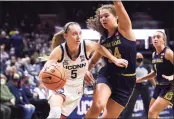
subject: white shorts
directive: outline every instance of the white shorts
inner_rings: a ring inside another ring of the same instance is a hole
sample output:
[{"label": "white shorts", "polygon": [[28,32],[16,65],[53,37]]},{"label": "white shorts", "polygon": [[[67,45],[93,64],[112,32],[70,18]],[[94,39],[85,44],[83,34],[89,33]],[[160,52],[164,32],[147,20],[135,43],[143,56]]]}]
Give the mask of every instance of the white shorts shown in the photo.
[{"label": "white shorts", "polygon": [[63,98],[64,96],[64,101],[61,108],[61,113],[65,116],[69,116],[75,108],[76,108],[80,101],[82,97],[83,93],[83,83],[82,85],[74,86],[70,86],[66,85],[61,89],[53,91],[52,90],[52,95],[53,93],[55,94],[62,95]]}]

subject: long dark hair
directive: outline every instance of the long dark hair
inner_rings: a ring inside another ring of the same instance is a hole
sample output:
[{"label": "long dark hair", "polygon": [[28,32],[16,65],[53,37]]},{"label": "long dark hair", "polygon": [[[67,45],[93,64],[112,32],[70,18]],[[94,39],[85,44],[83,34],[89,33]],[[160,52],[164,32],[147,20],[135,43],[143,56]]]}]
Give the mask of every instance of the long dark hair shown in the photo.
[{"label": "long dark hair", "polygon": [[102,25],[100,22],[100,10],[104,9],[108,9],[112,15],[116,17],[116,10],[114,5],[110,4],[105,4],[107,5],[103,5],[95,11],[95,15],[94,16],[89,18],[90,19],[87,19],[86,23],[88,28],[91,29],[92,29],[98,32],[102,35],[104,35],[107,31]]}]

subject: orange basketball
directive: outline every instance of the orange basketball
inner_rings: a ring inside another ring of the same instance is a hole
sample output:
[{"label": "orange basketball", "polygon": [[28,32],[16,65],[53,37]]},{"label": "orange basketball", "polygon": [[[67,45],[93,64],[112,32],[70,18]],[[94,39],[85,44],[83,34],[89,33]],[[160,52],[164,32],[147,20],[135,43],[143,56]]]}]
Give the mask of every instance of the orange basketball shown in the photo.
[{"label": "orange basketball", "polygon": [[56,90],[61,88],[65,85],[66,81],[66,76],[64,68],[59,66],[55,64],[50,65],[52,66],[47,67],[43,70],[40,72],[39,77],[43,83],[45,87],[51,90]]}]

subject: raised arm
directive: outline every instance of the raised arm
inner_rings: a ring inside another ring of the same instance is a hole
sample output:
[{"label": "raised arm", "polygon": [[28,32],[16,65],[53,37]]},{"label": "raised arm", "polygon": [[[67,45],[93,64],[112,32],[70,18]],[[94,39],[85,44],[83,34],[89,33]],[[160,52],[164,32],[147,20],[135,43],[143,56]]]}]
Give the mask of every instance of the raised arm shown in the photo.
[{"label": "raised arm", "polygon": [[124,7],[121,1],[114,1],[114,5],[116,10],[116,13],[118,17],[118,20],[120,29],[124,30],[124,31],[132,29],[132,24],[130,19],[127,13],[127,12]]},{"label": "raised arm", "polygon": [[130,19],[121,1],[114,1],[114,5],[116,10],[116,14],[118,17],[118,29],[121,34],[126,38],[129,40],[133,41],[137,41],[136,40],[135,36],[132,30],[132,24]]}]

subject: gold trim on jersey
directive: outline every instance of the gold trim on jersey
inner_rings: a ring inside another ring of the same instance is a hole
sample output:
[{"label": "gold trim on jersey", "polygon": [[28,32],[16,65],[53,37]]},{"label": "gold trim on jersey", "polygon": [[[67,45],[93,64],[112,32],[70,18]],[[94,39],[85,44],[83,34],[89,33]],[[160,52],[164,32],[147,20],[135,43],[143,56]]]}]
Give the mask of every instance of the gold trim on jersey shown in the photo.
[{"label": "gold trim on jersey", "polygon": [[169,85],[173,82],[159,82],[161,83],[157,82],[156,81],[156,85]]},{"label": "gold trim on jersey", "polygon": [[127,77],[132,76],[136,76],[136,73],[130,74],[124,74],[124,73],[120,75],[125,76],[129,76]]},{"label": "gold trim on jersey", "polygon": [[134,85],[133,89],[130,96],[128,101],[125,106],[125,108],[128,104],[135,90],[135,86],[137,85]]},{"label": "gold trim on jersey", "polygon": [[165,94],[164,99],[168,100],[171,106],[172,106],[174,105],[170,102],[172,101],[174,97],[174,93],[171,91],[169,91]]}]

